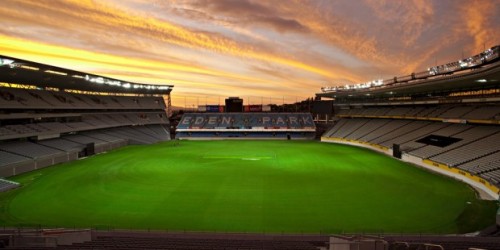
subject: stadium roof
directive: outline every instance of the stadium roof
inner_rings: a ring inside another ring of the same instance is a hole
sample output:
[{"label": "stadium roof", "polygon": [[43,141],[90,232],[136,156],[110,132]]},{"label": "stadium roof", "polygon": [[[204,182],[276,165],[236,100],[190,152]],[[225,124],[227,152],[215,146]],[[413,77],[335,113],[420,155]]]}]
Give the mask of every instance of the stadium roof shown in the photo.
[{"label": "stadium roof", "polygon": [[157,85],[137,83],[133,82],[120,80],[112,78],[63,68],[34,62],[11,57],[0,55],[0,82],[5,82],[9,83],[35,85],[39,87],[52,87],[64,89],[69,89],[85,91],[120,93],[157,94],[168,94],[173,90],[174,85]]},{"label": "stadium roof", "polygon": [[381,86],[372,88],[360,89],[352,89],[347,91],[325,92],[316,94],[316,96],[323,97],[340,98],[359,98],[363,96],[378,96],[382,97],[399,96],[410,96],[414,94],[431,93],[437,93],[485,89],[500,88],[500,62],[488,65],[479,68],[475,68],[468,71],[447,75],[405,82],[389,86]]}]

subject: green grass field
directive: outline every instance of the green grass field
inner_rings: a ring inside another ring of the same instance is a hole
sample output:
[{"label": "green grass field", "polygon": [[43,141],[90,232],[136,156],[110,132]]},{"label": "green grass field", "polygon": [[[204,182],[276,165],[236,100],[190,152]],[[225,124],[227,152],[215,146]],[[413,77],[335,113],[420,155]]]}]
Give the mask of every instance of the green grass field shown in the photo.
[{"label": "green grass field", "polygon": [[25,226],[142,229],[249,232],[284,232],[333,233],[343,232],[426,233],[462,233],[481,229],[495,223],[496,203],[477,199],[473,190],[464,184],[423,170],[369,150],[348,146],[306,141],[181,141],[178,147],[172,142],[141,146],[130,146],[107,153],[10,178],[23,184],[20,189],[0,194],[0,223],[4,226]]}]

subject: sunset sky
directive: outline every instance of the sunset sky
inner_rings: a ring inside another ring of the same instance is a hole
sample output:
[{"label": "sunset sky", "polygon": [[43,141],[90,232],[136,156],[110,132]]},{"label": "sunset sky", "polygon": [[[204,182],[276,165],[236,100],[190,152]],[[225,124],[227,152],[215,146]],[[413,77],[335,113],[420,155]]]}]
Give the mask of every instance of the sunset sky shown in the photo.
[{"label": "sunset sky", "polygon": [[441,64],[461,59],[462,55],[469,56],[500,43],[500,1],[444,0],[437,1],[359,0],[292,1],[284,0],[171,0],[98,0],[94,1],[76,0],[61,1],[43,0],[2,0],[0,7],[0,54],[136,82],[174,85],[173,104],[179,106],[196,102],[200,104],[217,104],[219,97],[239,96],[253,104],[268,102],[270,97],[291,102],[311,97],[323,87],[362,82],[420,71],[436,64]]}]

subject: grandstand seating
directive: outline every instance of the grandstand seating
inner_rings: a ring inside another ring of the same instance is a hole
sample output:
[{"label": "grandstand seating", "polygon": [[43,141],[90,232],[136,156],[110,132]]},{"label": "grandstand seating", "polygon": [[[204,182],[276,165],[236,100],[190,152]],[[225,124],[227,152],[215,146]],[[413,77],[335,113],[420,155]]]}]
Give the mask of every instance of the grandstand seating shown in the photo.
[{"label": "grandstand seating", "polygon": [[459,168],[467,171],[474,174],[479,174],[490,171],[496,170],[495,165],[500,168],[500,149],[497,148],[495,152],[487,155],[483,157],[480,157],[471,161],[464,163],[458,165]]},{"label": "grandstand seating", "polygon": [[6,151],[27,157],[35,159],[35,158],[47,156],[58,155],[62,154],[61,150],[46,147],[32,142],[22,141],[17,142],[12,142],[0,144],[0,150]]},{"label": "grandstand seating", "polygon": [[148,97],[126,96],[85,95],[59,91],[57,92],[33,89],[27,89],[3,88],[0,88],[0,105],[6,109],[14,109],[18,108],[38,110],[43,109],[115,109],[165,109],[165,103],[161,97]]},{"label": "grandstand seating", "polygon": [[81,152],[86,148],[87,144],[95,144],[95,153],[99,153],[123,146],[130,143],[143,144],[154,143],[171,139],[168,128],[160,124],[142,126],[120,127],[97,130],[85,131],[81,133],[64,135],[59,138],[33,141],[13,141],[0,143],[0,175],[5,177],[63,162],[74,160],[81,156]]},{"label": "grandstand seating", "polygon": [[487,165],[489,172],[485,172],[482,174],[480,175],[482,176],[486,179],[494,183],[498,186],[500,185],[500,163],[497,161],[490,163]]},{"label": "grandstand seating", "polygon": [[360,138],[359,139],[359,140],[369,142],[385,135],[390,135],[392,131],[393,131],[407,125],[411,123],[411,121],[407,120],[394,120],[388,123],[387,123],[368,134],[365,135]]},{"label": "grandstand seating", "polygon": [[445,152],[430,158],[432,160],[443,163],[447,164],[449,166],[456,166],[472,160],[474,160],[498,151],[500,147],[500,129],[496,133],[484,137],[478,140],[477,139],[472,142],[457,148]]},{"label": "grandstand seating", "polygon": [[31,160],[28,157],[4,151],[0,151],[0,159],[1,159],[0,163],[0,167],[2,167],[14,164],[23,162]]},{"label": "grandstand seating", "polygon": [[443,134],[438,131],[435,133],[436,135],[449,136],[462,139],[461,141],[448,146],[443,148],[431,145],[427,145],[410,152],[410,154],[423,158],[430,158],[446,152],[460,147],[468,144],[474,141],[477,141],[498,132],[500,128],[497,127],[468,125],[457,125],[466,129],[461,132],[454,134]]},{"label": "grandstand seating", "polygon": [[[169,133],[160,134],[154,133],[150,131],[150,129],[143,127],[121,127],[110,130],[106,130],[102,132],[105,134],[121,138],[125,138],[132,142],[138,144],[144,144],[157,143],[157,142],[170,139]],[[158,130],[161,128],[157,128]]]},{"label": "grandstand seating", "polygon": [[177,128],[177,138],[185,139],[196,138],[226,138],[231,137],[246,138],[271,138],[284,139],[288,138],[299,139],[315,138],[315,126],[311,114],[301,113],[192,113],[190,114],[184,114]]},{"label": "grandstand seating", "polygon": [[[500,181],[500,126],[469,124],[458,124],[429,121],[397,119],[342,118],[322,136],[358,141],[364,143],[379,145],[390,149],[393,144],[399,144],[402,151],[408,154],[461,169],[480,176],[498,185]],[[416,141],[430,134],[461,139],[460,141],[444,147],[439,147],[418,142]],[[455,109],[446,109],[450,111]],[[463,113],[463,110],[458,113]],[[372,113],[379,113],[370,111]]]},{"label": "grandstand seating", "polygon": [[6,177],[59,163],[73,160],[86,156],[85,151],[88,144],[94,144],[96,154],[132,143],[154,143],[170,139],[168,121],[165,111],[165,104],[162,97],[152,96],[120,96],[79,94],[61,91],[52,91],[37,89],[21,89],[0,87],[0,103],[2,110],[0,117],[0,176]]},{"label": "grandstand seating", "polygon": [[481,105],[471,104],[462,106],[452,105],[430,106],[400,107],[402,106],[386,107],[362,107],[364,108],[354,107],[349,109],[345,108],[339,109],[337,115],[341,117],[346,117],[353,116],[358,117],[363,116],[370,117],[377,116],[381,118],[390,118],[395,116],[411,118],[419,117],[419,119],[434,118],[434,120],[449,119],[483,120],[500,120],[500,105]]},{"label": "grandstand seating", "polygon": [[125,113],[124,113],[82,114],[77,117],[81,118],[81,122],[43,122],[27,124],[21,124],[0,126],[0,140],[5,139],[9,139],[22,138],[47,134],[56,134],[105,128],[129,125],[163,124],[167,124],[168,121],[165,117],[164,113],[158,112]]},{"label": "grandstand seating", "polygon": [[67,152],[80,151],[86,147],[84,145],[79,143],[64,139],[50,139],[48,140],[43,140],[38,142],[38,144],[39,144],[52,148],[58,149]]},{"label": "grandstand seating", "polygon": [[126,141],[126,139],[118,137],[113,136],[108,134],[103,133],[99,131],[86,131],[82,133],[80,133],[89,137],[98,139],[102,141],[106,141],[111,143],[115,142],[119,142]]}]

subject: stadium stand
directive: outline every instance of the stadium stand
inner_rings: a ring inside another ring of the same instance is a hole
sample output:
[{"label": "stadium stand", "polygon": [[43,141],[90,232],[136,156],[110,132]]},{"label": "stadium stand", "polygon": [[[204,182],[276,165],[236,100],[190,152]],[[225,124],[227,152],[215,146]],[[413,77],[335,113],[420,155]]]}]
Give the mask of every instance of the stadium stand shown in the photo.
[{"label": "stadium stand", "polygon": [[[431,168],[437,168],[482,184],[498,198],[500,183],[500,128],[500,116],[498,72],[500,67],[496,64],[482,67],[482,63],[498,63],[499,46],[459,62],[432,67],[427,71],[353,87],[331,87],[317,96],[335,98],[336,122],[324,134],[321,140],[367,146],[391,155],[394,145],[400,145],[403,152],[402,159]],[[0,176],[10,176],[86,156],[86,150],[91,144],[97,153],[106,151],[132,143],[143,144],[154,143],[170,139],[169,124],[164,110],[168,107],[160,95],[170,93],[171,88],[164,91],[154,87],[122,82],[79,72],[79,78],[61,82],[43,76],[44,71],[30,72],[13,64],[0,67],[1,81],[24,85],[19,88],[0,86]],[[250,234],[241,237],[228,234],[213,234],[201,237],[192,233],[157,237],[152,234],[140,235],[134,233],[94,232],[91,239],[83,242],[57,245],[58,241],[52,241],[53,246],[47,246],[47,234],[35,235],[32,231],[25,241],[38,244],[27,245],[13,239],[23,236],[15,229],[0,236],[0,247],[16,241],[9,249],[279,249],[434,249],[499,249],[499,237],[405,236],[365,237],[333,236],[295,236]],[[266,138],[313,138],[315,126],[310,114],[276,113],[226,113],[222,114],[184,114],[177,128],[177,138],[227,138],[231,137]],[[451,140],[448,145],[437,145],[423,140],[429,137]],[[332,238],[342,239],[348,242],[334,247]],[[0,181],[0,188],[13,185]],[[75,91],[64,90],[69,87],[80,88]],[[478,81],[487,81],[478,89]],[[28,83],[40,81],[39,85],[33,86]],[[36,64],[42,69],[49,66]],[[67,71],[74,77],[75,72]],[[492,183],[499,187],[489,187]],[[485,96],[481,93],[494,93]]]},{"label": "stadium stand", "polygon": [[24,156],[18,155],[16,154],[3,151],[0,151],[0,159],[1,157],[2,161],[0,161],[0,166],[7,166],[11,164],[21,163],[22,162],[29,161],[29,158]]},{"label": "stadium stand", "polygon": [[[482,167],[488,166],[493,169],[499,167],[497,151],[498,153],[500,146],[500,127],[496,126],[477,125],[467,124],[452,124],[448,123],[416,120],[374,119],[353,118],[351,119],[341,119],[328,131],[324,135],[323,137],[344,139],[358,142],[378,145],[388,149],[392,148],[393,143],[401,146],[401,150],[406,153],[423,159],[427,159],[453,167],[457,167],[467,171],[471,169],[476,164],[480,163]],[[444,147],[429,145],[416,141],[430,134],[461,139],[460,141]],[[486,172],[484,173],[474,172],[486,179],[490,179]],[[499,183],[495,179],[494,183]]]},{"label": "stadium stand", "polygon": [[399,106],[391,107],[371,107],[344,109],[340,110],[337,115],[340,117],[367,117],[390,118],[406,118],[411,119],[416,118],[424,120],[427,119],[435,121],[441,121],[445,119],[454,119],[477,120],[500,120],[500,105],[494,104],[487,104],[486,106],[474,104],[459,106],[455,105],[433,106],[397,107]]},{"label": "stadium stand", "polygon": [[315,137],[316,126],[313,121],[311,114],[305,113],[207,113],[189,113],[183,115],[176,130],[176,137],[180,139],[215,138],[228,138],[232,137],[242,139],[246,138],[279,139],[311,139]]},{"label": "stadium stand", "polygon": [[3,108],[17,108],[43,110],[46,109],[73,109],[88,110],[113,109],[117,110],[124,109],[165,109],[165,103],[161,97],[145,97],[123,96],[116,96],[112,97],[103,95],[94,95],[78,94],[66,92],[56,92],[34,89],[19,89],[2,87],[0,90],[0,103]]},{"label": "stadium stand", "polygon": [[4,151],[13,153],[27,157],[33,158],[33,159],[45,156],[58,155],[62,154],[62,151],[43,146],[35,143],[19,141],[20,142],[14,142],[4,143],[0,145],[0,150],[4,150]]},{"label": "stadium stand", "polygon": [[[322,141],[351,144],[371,148],[437,172],[455,177],[488,194],[482,198],[498,199],[500,192],[500,143],[500,85],[498,81],[500,77],[500,47],[496,46],[472,57],[448,64],[429,68],[427,72],[413,73],[408,76],[398,77],[361,84],[322,88],[322,92],[316,94],[316,99],[327,98],[333,99],[334,123],[322,136]],[[394,145],[400,154],[396,154]]]},{"label": "stadium stand", "polygon": [[96,153],[100,153],[130,144],[144,144],[170,140],[169,123],[166,112],[170,104],[165,103],[164,95],[169,100],[172,86],[158,86],[124,82],[119,80],[58,68],[57,71],[68,77],[48,78],[44,70],[25,70],[26,66],[39,69],[54,70],[54,67],[14,58],[10,58],[11,64],[0,66],[1,75],[0,82],[5,83],[0,85],[0,176],[6,177],[64,162],[75,160]]}]

